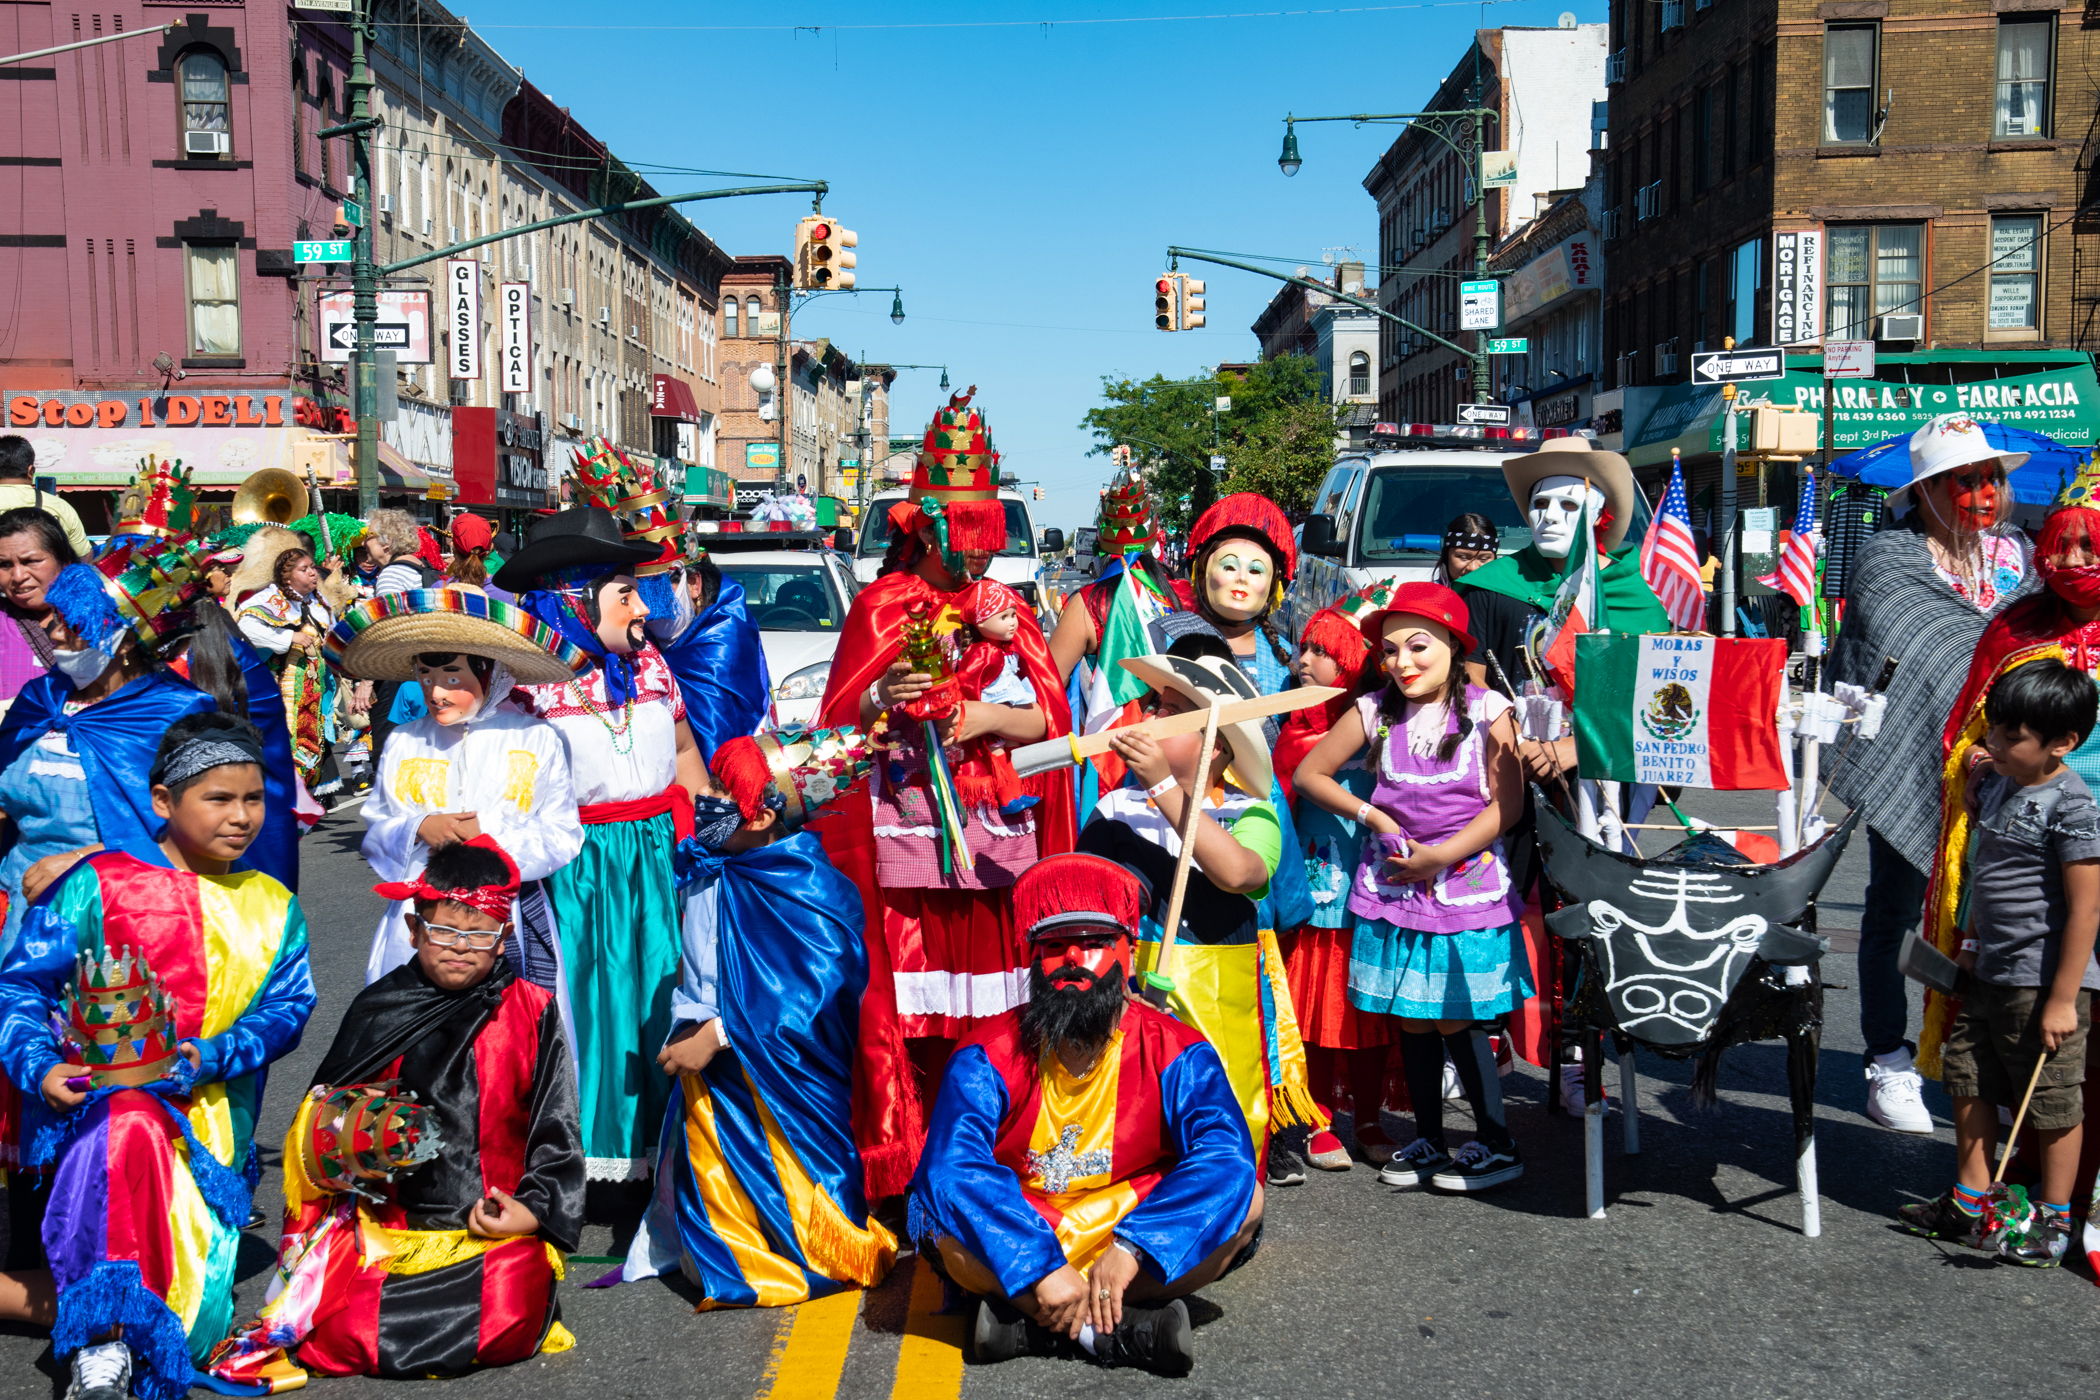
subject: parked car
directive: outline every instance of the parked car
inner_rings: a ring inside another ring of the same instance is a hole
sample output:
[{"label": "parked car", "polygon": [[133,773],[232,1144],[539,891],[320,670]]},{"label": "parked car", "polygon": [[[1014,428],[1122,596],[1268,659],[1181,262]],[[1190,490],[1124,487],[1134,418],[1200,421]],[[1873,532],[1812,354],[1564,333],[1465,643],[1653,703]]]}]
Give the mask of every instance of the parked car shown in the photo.
[{"label": "parked car", "polygon": [[1090,577],[1095,573],[1098,560],[1098,527],[1092,526],[1078,527],[1074,532],[1069,559],[1069,567]]},{"label": "parked car", "polygon": [[[1374,450],[1338,459],[1315,493],[1310,514],[1300,529],[1300,566],[1282,609],[1283,623],[1294,638],[1314,614],[1360,588],[1385,578],[1401,582],[1429,580],[1440,558],[1443,528],[1460,513],[1478,512],[1497,524],[1499,552],[1512,553],[1530,544],[1529,521],[1510,496],[1501,468],[1506,458],[1536,450],[1537,441],[1485,444],[1463,438],[1426,435],[1420,438],[1374,439]],[[1634,518],[1626,538],[1637,543],[1647,529],[1650,511],[1637,491]]]},{"label": "parked car", "polygon": [[745,589],[748,611],[759,629],[769,674],[774,680],[769,729],[814,723],[850,605],[857,588],[847,553],[836,546],[835,532],[712,534],[707,541],[710,555],[726,577],[733,578]]},{"label": "parked car", "polygon": [[[987,575],[1011,586],[1040,611],[1045,601],[1046,562],[1063,553],[1066,542],[1062,529],[1047,526],[1038,537],[1026,499],[1019,491],[1003,490],[999,493],[1006,512],[1007,544],[992,560]],[[906,492],[896,491],[876,496],[866,506],[853,569],[854,578],[863,585],[876,578],[891,540],[890,507],[906,499]]]}]

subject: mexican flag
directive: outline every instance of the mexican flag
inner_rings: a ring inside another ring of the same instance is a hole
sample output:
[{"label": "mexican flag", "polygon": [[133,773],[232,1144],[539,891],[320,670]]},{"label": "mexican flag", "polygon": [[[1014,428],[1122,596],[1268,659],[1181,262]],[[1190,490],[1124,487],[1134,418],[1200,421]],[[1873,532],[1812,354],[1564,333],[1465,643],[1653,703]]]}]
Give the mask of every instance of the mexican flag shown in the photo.
[{"label": "mexican flag", "polygon": [[1785,640],[1673,635],[1592,634],[1575,641],[1580,679],[1573,706],[1579,771],[1583,777],[1729,790],[1779,790],[1788,786],[1776,723],[1786,660]]},{"label": "mexican flag", "polygon": [[1141,570],[1123,564],[1094,661],[1094,677],[1088,691],[1082,732],[1091,735],[1122,721],[1124,707],[1145,692],[1145,683],[1118,663],[1124,658],[1151,655],[1153,650],[1149,626],[1168,610],[1153,592]]},{"label": "mexican flag", "polygon": [[1570,558],[1546,622],[1547,638],[1541,652],[1545,668],[1565,696],[1574,694],[1577,659],[1576,639],[1585,633],[1608,626],[1604,612],[1594,513],[1586,499]]}]

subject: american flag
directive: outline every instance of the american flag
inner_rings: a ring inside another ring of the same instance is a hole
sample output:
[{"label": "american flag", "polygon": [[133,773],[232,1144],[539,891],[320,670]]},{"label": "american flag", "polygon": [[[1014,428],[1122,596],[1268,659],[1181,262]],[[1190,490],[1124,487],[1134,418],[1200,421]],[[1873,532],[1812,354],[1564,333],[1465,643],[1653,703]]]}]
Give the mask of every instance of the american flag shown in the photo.
[{"label": "american flag", "polygon": [[1803,607],[1811,605],[1815,596],[1817,551],[1816,520],[1816,489],[1812,471],[1805,469],[1797,511],[1778,567],[1773,575],[1760,577],[1759,582],[1782,591]]},{"label": "american flag", "polygon": [[1698,630],[1705,626],[1706,596],[1690,520],[1687,497],[1680,463],[1673,457],[1673,474],[1659,510],[1655,514],[1641,549],[1641,574],[1677,629]]}]

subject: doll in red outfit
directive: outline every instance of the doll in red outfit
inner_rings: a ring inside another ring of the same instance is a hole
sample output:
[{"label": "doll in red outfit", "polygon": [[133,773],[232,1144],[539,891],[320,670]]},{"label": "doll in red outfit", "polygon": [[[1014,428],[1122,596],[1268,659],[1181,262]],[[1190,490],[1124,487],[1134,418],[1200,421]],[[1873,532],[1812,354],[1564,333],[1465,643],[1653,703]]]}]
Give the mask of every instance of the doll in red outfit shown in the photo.
[{"label": "doll in red outfit", "polygon": [[[962,610],[971,637],[956,668],[964,699],[1024,707],[1037,704],[1036,690],[1023,673],[1013,644],[1020,627],[1020,616],[1027,603],[1014,589],[995,579],[981,578],[963,593]],[[1004,815],[1015,815],[1038,801],[1024,792],[1002,742],[990,736],[967,757],[981,760],[995,784],[998,804]]]}]

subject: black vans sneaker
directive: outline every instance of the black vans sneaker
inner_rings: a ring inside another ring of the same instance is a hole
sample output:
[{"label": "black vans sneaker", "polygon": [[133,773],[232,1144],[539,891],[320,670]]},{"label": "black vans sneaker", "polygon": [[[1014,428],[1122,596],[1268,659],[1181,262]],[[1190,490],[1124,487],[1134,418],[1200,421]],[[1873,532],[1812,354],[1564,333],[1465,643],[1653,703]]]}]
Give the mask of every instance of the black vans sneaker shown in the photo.
[{"label": "black vans sneaker", "polygon": [[1447,1151],[1418,1136],[1411,1144],[1395,1153],[1379,1172],[1380,1181],[1391,1186],[1412,1186],[1424,1184],[1437,1174],[1451,1167],[1454,1160]]},{"label": "black vans sneaker", "polygon": [[1938,1198],[1900,1207],[1897,1214],[1900,1223],[1907,1232],[1928,1238],[1948,1241],[1972,1248],[1982,1249],[1983,1219],[1981,1213],[1971,1214],[1959,1210],[1951,1189]]},{"label": "black vans sneaker", "polygon": [[1461,1147],[1448,1167],[1429,1177],[1429,1184],[1436,1189],[1458,1192],[1477,1192],[1486,1190],[1521,1177],[1525,1170],[1514,1142],[1499,1151],[1475,1139]]},{"label": "black vans sneaker", "polygon": [[1010,1303],[978,1295],[969,1333],[968,1359],[975,1364],[989,1364],[1006,1361],[1022,1355],[1056,1355],[1060,1336],[1031,1321]]},{"label": "black vans sneaker", "polygon": [[1160,1308],[1150,1309],[1124,1306],[1122,1320],[1111,1337],[1096,1339],[1096,1358],[1103,1366],[1140,1368],[1165,1376],[1186,1376],[1193,1367],[1193,1332],[1185,1302],[1176,1298]]}]

